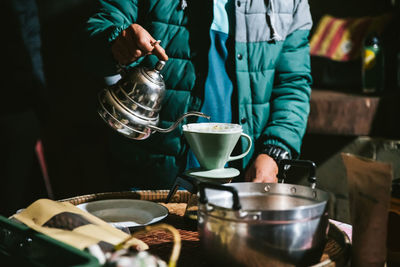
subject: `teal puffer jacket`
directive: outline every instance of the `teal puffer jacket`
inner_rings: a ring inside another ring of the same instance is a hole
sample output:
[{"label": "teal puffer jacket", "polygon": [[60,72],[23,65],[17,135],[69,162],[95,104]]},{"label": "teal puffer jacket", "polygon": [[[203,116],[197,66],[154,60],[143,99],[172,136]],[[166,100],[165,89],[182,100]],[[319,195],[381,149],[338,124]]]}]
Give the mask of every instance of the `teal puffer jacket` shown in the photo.
[{"label": "teal puffer jacket", "polygon": [[[309,110],[310,88],[311,79],[310,70],[308,36],[312,23],[307,0],[240,0],[228,2],[235,5],[235,34],[232,49],[232,68],[235,75],[237,103],[233,103],[234,122],[241,124],[245,133],[251,136],[255,144],[246,158],[241,162],[242,174],[257,151],[267,144],[277,145],[290,151],[294,158],[300,154],[301,141],[305,131]],[[144,27],[155,39],[159,40],[170,58],[162,72],[166,83],[167,91],[160,114],[160,127],[168,127],[184,113],[191,110],[200,110],[202,101],[208,63],[207,61],[210,42],[209,32],[213,17],[213,0],[187,1],[187,7],[182,9],[182,0],[100,0],[98,12],[88,19],[87,28],[91,42],[89,54],[93,70],[104,76],[115,73],[115,62],[112,58],[110,45],[120,32],[134,22]],[[146,140],[142,141],[129,140],[120,136],[114,136],[113,149],[120,162],[131,166],[132,172],[139,178],[131,184],[144,188],[169,188],[178,173],[185,169],[187,146],[182,134],[182,127],[178,128],[168,134],[156,133]],[[141,64],[153,67],[157,60],[156,56],[148,56],[131,65]]]}]

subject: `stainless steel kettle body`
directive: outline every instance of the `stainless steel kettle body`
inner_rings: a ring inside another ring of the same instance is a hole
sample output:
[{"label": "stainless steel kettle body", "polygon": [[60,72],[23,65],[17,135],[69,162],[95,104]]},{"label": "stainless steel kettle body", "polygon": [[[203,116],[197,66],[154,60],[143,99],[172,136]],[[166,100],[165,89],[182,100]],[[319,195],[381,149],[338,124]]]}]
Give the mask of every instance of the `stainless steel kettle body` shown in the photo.
[{"label": "stainless steel kettle body", "polygon": [[131,69],[123,75],[122,79],[115,84],[101,91],[98,96],[99,104],[98,112],[101,118],[112,128],[130,139],[141,140],[148,138],[152,132],[156,131],[165,133],[174,130],[183,119],[188,116],[196,116],[209,118],[208,116],[200,112],[193,111],[183,114],[170,128],[164,129],[157,127],[159,120],[159,113],[165,93],[165,84],[160,71],[165,65],[165,61],[158,61],[154,69],[142,67],[136,67]]}]

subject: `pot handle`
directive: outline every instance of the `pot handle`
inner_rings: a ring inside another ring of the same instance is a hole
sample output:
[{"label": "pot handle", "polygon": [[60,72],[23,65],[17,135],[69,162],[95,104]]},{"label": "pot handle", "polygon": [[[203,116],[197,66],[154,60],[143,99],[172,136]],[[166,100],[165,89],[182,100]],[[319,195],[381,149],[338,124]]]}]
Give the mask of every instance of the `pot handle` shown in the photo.
[{"label": "pot handle", "polygon": [[309,174],[308,181],[311,185],[311,188],[315,189],[316,183],[316,165],[313,161],[307,160],[287,159],[283,159],[279,161],[278,166],[278,179],[280,179],[283,183],[286,177],[286,171],[288,170],[287,166],[294,166],[306,168],[309,170]]},{"label": "pot handle", "polygon": [[205,191],[206,188],[224,191],[227,191],[231,193],[233,201],[232,210],[239,210],[241,209],[241,205],[239,199],[238,193],[236,189],[234,187],[211,183],[204,182],[200,182],[198,186],[198,190],[200,195],[199,198],[199,202],[203,204],[207,204],[208,200]]}]

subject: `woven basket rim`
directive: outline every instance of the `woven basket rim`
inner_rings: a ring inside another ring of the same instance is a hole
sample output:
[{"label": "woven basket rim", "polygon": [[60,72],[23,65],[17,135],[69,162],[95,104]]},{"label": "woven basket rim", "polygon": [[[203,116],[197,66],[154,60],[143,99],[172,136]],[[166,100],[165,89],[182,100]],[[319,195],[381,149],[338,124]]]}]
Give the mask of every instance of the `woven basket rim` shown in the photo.
[{"label": "woven basket rim", "polygon": [[[90,194],[83,195],[67,198],[62,199],[57,201],[64,202],[68,202],[75,205],[99,200],[116,199],[136,199],[154,201],[161,202],[165,202],[169,192],[169,190],[138,190],[136,191],[118,191],[102,192]],[[172,203],[187,203],[191,193],[185,190],[177,190],[169,202]]]}]

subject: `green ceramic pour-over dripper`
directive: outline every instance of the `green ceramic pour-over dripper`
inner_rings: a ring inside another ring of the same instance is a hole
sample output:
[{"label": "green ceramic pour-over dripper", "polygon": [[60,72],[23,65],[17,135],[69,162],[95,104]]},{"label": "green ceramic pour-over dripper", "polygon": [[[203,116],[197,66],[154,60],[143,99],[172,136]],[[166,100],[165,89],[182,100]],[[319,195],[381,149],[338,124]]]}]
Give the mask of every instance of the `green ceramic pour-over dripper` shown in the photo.
[{"label": "green ceramic pour-over dripper", "polygon": [[[250,150],[252,145],[251,139],[247,134],[243,133],[242,127],[238,124],[222,123],[191,123],[183,126],[184,135],[190,147],[200,164],[201,168],[208,170],[219,169],[224,168],[226,162],[240,159],[246,156]],[[248,145],[246,149],[242,154],[235,156],[230,156],[233,150],[238,141],[241,136],[246,137]]]}]

